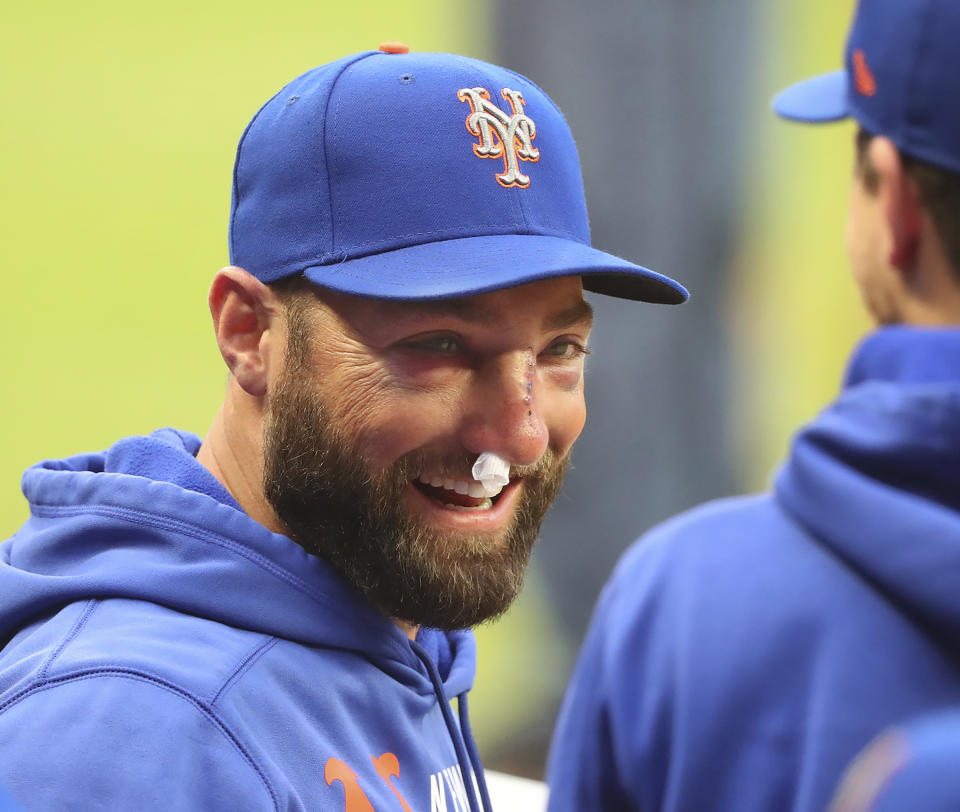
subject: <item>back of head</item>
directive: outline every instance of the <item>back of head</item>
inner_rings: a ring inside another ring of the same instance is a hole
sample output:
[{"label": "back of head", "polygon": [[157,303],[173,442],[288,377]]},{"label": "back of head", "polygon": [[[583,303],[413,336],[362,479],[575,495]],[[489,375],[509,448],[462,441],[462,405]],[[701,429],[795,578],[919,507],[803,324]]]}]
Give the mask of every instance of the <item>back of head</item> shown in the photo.
[{"label": "back of head", "polygon": [[807,123],[824,123],[851,117],[859,123],[858,164],[869,172],[866,156],[866,144],[872,136],[885,136],[897,146],[906,169],[917,184],[921,200],[931,216],[953,272],[960,282],[960,103],[960,4],[952,0],[860,0],[845,50],[845,68],[792,85],[773,99],[774,110],[784,118]]}]

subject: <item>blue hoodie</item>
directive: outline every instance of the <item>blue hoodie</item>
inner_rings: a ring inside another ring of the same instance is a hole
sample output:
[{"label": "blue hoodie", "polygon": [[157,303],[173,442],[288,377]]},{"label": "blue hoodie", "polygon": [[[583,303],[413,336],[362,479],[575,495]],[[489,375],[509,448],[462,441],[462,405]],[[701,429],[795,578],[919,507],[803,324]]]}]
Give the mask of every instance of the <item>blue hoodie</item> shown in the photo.
[{"label": "blue hoodie", "polygon": [[960,761],[960,710],[952,708],[904,724],[883,734],[863,753],[859,755],[845,777],[839,792],[830,808],[831,812],[954,812],[960,809],[960,771],[956,768]]},{"label": "blue hoodie", "polygon": [[626,553],[601,597],[558,722],[548,772],[552,810],[642,810],[646,812],[823,812],[850,759],[881,729],[936,707],[960,702],[960,330],[886,328],[869,337],[854,356],[841,397],[798,435],[771,494],[726,500],[702,506],[653,530]]},{"label": "blue hoodie", "polygon": [[[31,519],[0,549],[0,781],[27,810],[335,810],[347,812],[478,809],[473,773],[485,797],[480,765],[468,730],[466,696],[474,677],[475,649],[472,633],[422,629],[415,643],[344,583],[321,560],[248,518],[225,490],[194,458],[200,443],[197,437],[168,429],[120,441],[106,452],[41,463],[24,473],[23,490],[30,503]],[[458,695],[459,722],[452,714],[448,699]]]}]

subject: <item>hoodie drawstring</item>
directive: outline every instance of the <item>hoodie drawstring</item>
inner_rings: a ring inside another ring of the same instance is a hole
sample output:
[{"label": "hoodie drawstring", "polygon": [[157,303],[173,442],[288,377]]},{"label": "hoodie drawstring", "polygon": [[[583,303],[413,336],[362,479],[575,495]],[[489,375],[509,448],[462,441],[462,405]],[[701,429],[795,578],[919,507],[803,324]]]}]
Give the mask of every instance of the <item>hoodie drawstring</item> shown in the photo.
[{"label": "hoodie drawstring", "polygon": [[485,776],[472,732],[469,720],[467,693],[464,692],[457,696],[459,717],[461,730],[478,785],[484,809],[490,812],[492,806],[485,780]]},{"label": "hoodie drawstring", "polygon": [[[475,755],[476,749],[470,736],[471,753],[469,758],[464,738],[469,734],[469,726],[458,730],[457,725],[445,694],[440,676],[434,661],[422,646],[414,641],[410,641],[410,646],[424,664],[430,677],[442,714],[456,753],[471,812],[492,812],[479,759]],[[484,806],[482,811],[478,803],[471,775],[476,775],[478,785],[482,787]],[[466,703],[461,704],[463,695],[457,699],[462,725],[465,715]]]}]

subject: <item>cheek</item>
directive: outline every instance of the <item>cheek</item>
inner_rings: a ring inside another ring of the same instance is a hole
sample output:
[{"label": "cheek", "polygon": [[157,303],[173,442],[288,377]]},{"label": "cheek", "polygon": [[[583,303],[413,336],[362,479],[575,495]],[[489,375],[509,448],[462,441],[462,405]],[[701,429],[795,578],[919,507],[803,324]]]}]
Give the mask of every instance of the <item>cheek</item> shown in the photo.
[{"label": "cheek", "polygon": [[848,215],[845,232],[845,246],[847,257],[855,278],[861,274],[861,270],[863,263],[863,248],[859,225],[855,214],[852,210]]},{"label": "cheek", "polygon": [[316,367],[323,372],[317,375],[316,386],[327,408],[333,428],[342,436],[358,455],[371,465],[379,465],[397,443],[395,427],[403,417],[395,407],[391,393],[391,377],[375,359],[361,353],[345,352],[341,346],[338,352],[323,354]]},{"label": "cheek", "polygon": [[558,451],[562,453],[567,452],[579,436],[585,424],[586,412],[583,384],[582,380],[572,391],[555,392],[551,395],[545,409],[545,416],[550,436],[550,444]]},{"label": "cheek", "polygon": [[848,201],[847,215],[844,235],[846,252],[852,266],[856,267],[859,247],[857,241],[859,229],[858,213],[860,208],[860,203],[856,186],[855,184],[851,189]]},{"label": "cheek", "polygon": [[878,199],[868,194],[858,181],[854,180],[849,199],[845,233],[846,251],[854,277],[858,284],[863,285],[874,269],[883,263],[885,249],[882,243],[882,234],[878,227],[882,217]]},{"label": "cheek", "polygon": [[338,421],[350,436],[354,434],[348,427],[355,425],[361,425],[373,419],[378,411],[385,385],[384,375],[375,366],[357,363],[329,367],[327,372],[319,383],[324,393],[325,400],[331,405],[331,413],[336,415]]},{"label": "cheek", "polygon": [[386,387],[369,393],[353,415],[344,414],[342,420],[357,450],[373,468],[379,468],[389,465],[408,453],[434,445],[441,445],[455,434],[457,410],[449,400],[436,394],[401,392]]}]

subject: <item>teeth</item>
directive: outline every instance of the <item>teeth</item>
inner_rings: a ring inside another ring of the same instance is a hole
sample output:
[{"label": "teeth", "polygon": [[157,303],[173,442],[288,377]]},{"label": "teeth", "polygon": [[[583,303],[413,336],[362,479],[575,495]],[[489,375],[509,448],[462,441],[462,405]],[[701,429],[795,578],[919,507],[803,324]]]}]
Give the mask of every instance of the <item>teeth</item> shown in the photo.
[{"label": "teeth", "polygon": [[487,499],[479,505],[474,507],[468,507],[456,505],[449,503],[445,504],[444,507],[453,510],[461,512],[484,511],[491,509],[493,505],[491,500]]},{"label": "teeth", "polygon": [[421,474],[418,478],[418,482],[434,487],[452,491],[462,495],[468,495],[472,498],[493,497],[498,495],[502,490],[504,486],[489,481],[485,483],[475,480],[457,480],[450,478],[442,478],[435,475]]},{"label": "teeth", "polygon": [[473,498],[478,498],[487,496],[486,490],[483,484],[478,482],[470,482],[468,489],[468,495]]}]

